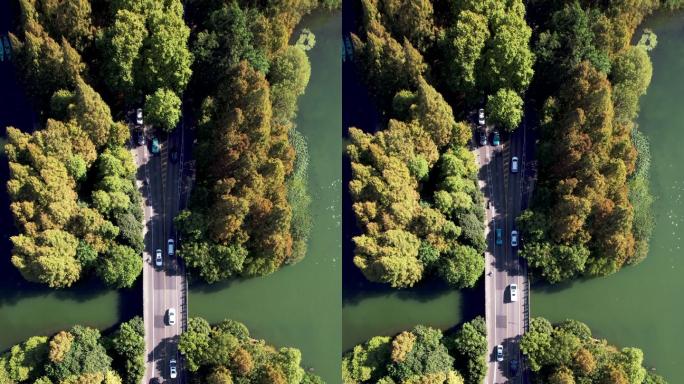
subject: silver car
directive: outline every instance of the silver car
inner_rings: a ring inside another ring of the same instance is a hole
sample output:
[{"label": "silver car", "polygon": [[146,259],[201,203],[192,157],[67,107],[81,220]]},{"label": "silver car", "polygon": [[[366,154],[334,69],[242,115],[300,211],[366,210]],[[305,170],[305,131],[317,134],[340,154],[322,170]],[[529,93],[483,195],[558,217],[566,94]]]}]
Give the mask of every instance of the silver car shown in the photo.
[{"label": "silver car", "polygon": [[519,160],[517,156],[513,156],[511,160],[511,173],[518,173],[519,169]]},{"label": "silver car", "polygon": [[169,308],[168,311],[168,325],[175,325],[176,323],[176,313],[175,308]]},{"label": "silver car", "polygon": [[162,252],[161,249],[157,249],[156,251],[155,258],[155,264],[157,267],[161,267],[163,264]]},{"label": "silver car", "polygon": [[136,124],[139,125],[143,125],[143,112],[142,108],[138,108],[136,111]]},{"label": "silver car", "polygon": [[171,359],[169,362],[169,368],[170,378],[174,379],[177,378],[177,363],[175,359]]},{"label": "silver car", "polygon": [[517,293],[517,284],[513,283],[514,284],[510,284],[510,298],[511,302],[517,302],[518,298]]},{"label": "silver car", "polygon": [[513,230],[511,233],[511,246],[513,247],[517,247],[518,245],[518,232],[517,230]]}]

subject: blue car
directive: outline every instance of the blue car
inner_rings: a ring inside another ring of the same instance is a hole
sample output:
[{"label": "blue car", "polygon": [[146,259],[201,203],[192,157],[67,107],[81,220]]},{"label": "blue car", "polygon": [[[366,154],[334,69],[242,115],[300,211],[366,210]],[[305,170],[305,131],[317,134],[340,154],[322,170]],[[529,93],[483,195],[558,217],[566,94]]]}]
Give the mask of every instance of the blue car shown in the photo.
[{"label": "blue car", "polygon": [[3,35],[4,51],[5,57],[9,60],[11,59],[12,49],[10,41],[7,35],[5,35],[4,37]]},{"label": "blue car", "polygon": [[500,144],[500,136],[498,131],[494,131],[493,136],[492,144],[495,146],[501,145]]},{"label": "blue car", "polygon": [[158,140],[159,139],[155,137],[152,139],[151,148],[151,153],[156,155],[160,153],[160,145]]},{"label": "blue car", "polygon": [[496,245],[502,245],[503,241],[502,230],[501,228],[497,228],[495,231],[496,235]]}]

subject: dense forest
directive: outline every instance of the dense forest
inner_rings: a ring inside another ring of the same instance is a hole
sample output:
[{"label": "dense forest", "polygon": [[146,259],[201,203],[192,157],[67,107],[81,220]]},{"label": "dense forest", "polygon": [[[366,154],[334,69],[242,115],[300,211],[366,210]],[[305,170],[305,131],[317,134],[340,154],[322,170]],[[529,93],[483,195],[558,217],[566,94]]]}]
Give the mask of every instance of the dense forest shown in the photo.
[{"label": "dense forest", "polygon": [[521,350],[527,359],[534,383],[555,384],[591,383],[630,384],[667,384],[664,379],[643,367],[643,352],[637,348],[617,348],[606,341],[593,338],[590,328],[585,324],[575,320],[567,320],[554,326],[545,318],[532,318],[530,329],[523,337],[520,344]]},{"label": "dense forest", "polygon": [[[658,7],[658,0],[640,2],[534,1],[529,4],[529,11],[538,31],[534,44],[537,57],[534,91],[539,97],[541,114],[538,132],[538,179],[531,208],[517,220],[523,232],[524,245],[521,252],[531,266],[550,282],[556,282],[582,275],[594,276],[614,273],[625,265],[636,263],[646,257],[653,224],[648,178],[650,159],[647,141],[633,122],[638,113],[638,98],[645,93],[651,79],[652,67],[645,47],[629,45],[635,29],[644,17]],[[675,1],[666,6],[678,6]]]},{"label": "dense forest", "polygon": [[278,349],[261,340],[251,338],[247,327],[239,322],[227,319],[213,326],[203,319],[197,317],[189,319],[188,328],[181,336],[178,348],[185,358],[187,368],[190,372],[189,383],[215,384],[248,383],[261,384],[323,384],[322,379],[315,375],[304,370],[301,366],[301,352],[296,348],[283,347]]},{"label": "dense forest", "polygon": [[[9,192],[12,211],[19,234],[11,238],[13,244],[12,261],[26,279],[57,287],[68,287],[92,270],[111,287],[130,287],[142,270],[142,210],[140,193],[135,186],[135,164],[125,146],[129,138],[128,127],[113,117],[125,115],[125,107],[146,100],[145,107],[154,123],[173,127],[180,112],[179,98],[189,79],[192,56],[186,46],[189,32],[182,19],[183,9],[179,0],[163,1],[98,1],[93,4],[88,0],[21,0],[21,28],[18,34],[10,36],[15,53],[17,66],[40,117],[40,128],[31,134],[8,127],[6,151],[10,166]],[[155,109],[172,112],[165,123],[155,120]],[[108,103],[116,107],[114,114]]]},{"label": "dense forest", "polygon": [[287,44],[292,31],[303,15],[318,7],[337,7],[340,1],[299,1],[284,3],[241,1],[194,0],[188,2],[188,16],[193,26],[192,48],[195,57],[194,72],[189,91],[197,102],[197,144],[194,151],[197,162],[196,182],[188,209],[175,218],[183,237],[180,253],[188,266],[209,283],[237,275],[250,276],[271,274],[283,265],[301,260],[305,256],[311,223],[308,211],[310,200],[307,190],[308,153],[305,140],[292,123],[297,111],[297,98],[304,93],[310,74],[310,63],[302,47]]},{"label": "dense forest", "polygon": [[[389,283],[392,287],[411,287],[426,275],[436,274],[455,287],[472,287],[484,271],[483,252],[485,248],[483,198],[477,183],[477,166],[470,150],[471,130],[470,125],[455,118],[467,116],[467,108],[481,106],[485,99],[494,112],[491,119],[506,129],[514,129],[522,117],[522,95],[531,81],[534,57],[528,46],[531,31],[525,22],[525,9],[522,1],[501,2],[493,1],[435,2],[435,9],[431,1],[365,0],[362,4],[361,28],[358,35],[352,36],[358,66],[385,119],[386,128],[372,134],[355,127],[349,129],[350,142],[347,151],[352,164],[352,179],[349,186],[357,222],[364,233],[355,237],[355,263],[369,280]],[[461,105],[465,109],[455,114],[450,105]]]},{"label": "dense forest", "polygon": [[33,383],[42,384],[140,384],[144,374],[145,348],[143,322],[141,318],[137,317],[121,325],[112,335],[102,336],[98,330],[78,325],[67,331],[62,331],[50,337],[34,336],[21,343],[14,346],[0,356],[0,383],[7,384]]},{"label": "dense forest", "polygon": [[412,331],[406,331],[392,337],[378,336],[371,339],[362,345],[358,345],[344,355],[342,363],[343,384],[375,383],[380,384],[418,384],[422,383],[439,384],[478,384],[483,382],[487,371],[487,347],[485,319],[477,318],[472,321],[464,324],[452,335],[443,335],[442,331],[418,324]]}]

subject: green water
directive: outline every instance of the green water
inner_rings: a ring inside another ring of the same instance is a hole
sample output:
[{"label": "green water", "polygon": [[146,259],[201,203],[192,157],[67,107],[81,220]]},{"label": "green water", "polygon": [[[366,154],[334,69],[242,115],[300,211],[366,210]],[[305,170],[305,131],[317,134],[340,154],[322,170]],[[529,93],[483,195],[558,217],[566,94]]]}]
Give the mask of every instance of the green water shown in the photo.
[{"label": "green water", "polygon": [[268,277],[252,279],[211,286],[191,287],[189,298],[190,316],[203,316],[212,323],[227,317],[246,323],[254,337],[264,339],[277,346],[294,346],[302,351],[304,365],[312,368],[329,384],[340,383],[341,295],[341,244],[340,239],[341,211],[341,142],[340,138],[341,112],[340,13],[319,13],[306,18],[301,27],[308,27],[316,36],[316,46],[308,52],[312,66],[311,78],[305,95],[300,99],[297,125],[308,141],[310,158],[309,187],[312,197],[313,229],[310,237],[308,254],[302,262],[285,268]]},{"label": "green water", "polygon": [[120,313],[119,309],[122,304],[120,294],[114,291],[99,290],[91,293],[80,289],[56,292],[46,289],[38,289],[34,291],[8,289],[2,288],[0,294],[0,351],[3,351],[15,344],[35,335],[50,335],[58,331],[70,328],[77,323],[105,330],[120,321]]},{"label": "green water", "polygon": [[441,289],[434,291],[430,289],[415,289],[397,292],[384,292],[376,294],[362,294],[353,302],[345,302],[343,314],[343,351],[348,350],[357,344],[363,343],[374,336],[383,335],[392,335],[411,328],[418,324],[423,324],[442,329],[447,329],[453,327],[463,319],[463,304],[462,297],[457,291],[446,289]]},{"label": "green water", "polygon": [[651,142],[651,185],[656,201],[653,207],[656,223],[648,258],[639,265],[627,268],[613,276],[581,282],[551,290],[541,288],[533,289],[531,307],[533,316],[544,316],[553,321],[572,318],[586,322],[597,335],[621,346],[637,346],[644,350],[647,365],[653,367],[671,383],[679,383],[684,377],[684,367],[681,363],[681,347],[684,343],[684,308],[681,304],[684,291],[684,266],[682,232],[684,228],[684,152],[681,141],[684,130],[684,105],[682,97],[684,86],[684,12],[668,16],[656,16],[646,21],[644,26],[653,29],[658,37],[658,46],[651,54],[654,69],[652,81],[647,94],[641,100],[641,110],[638,123]]}]

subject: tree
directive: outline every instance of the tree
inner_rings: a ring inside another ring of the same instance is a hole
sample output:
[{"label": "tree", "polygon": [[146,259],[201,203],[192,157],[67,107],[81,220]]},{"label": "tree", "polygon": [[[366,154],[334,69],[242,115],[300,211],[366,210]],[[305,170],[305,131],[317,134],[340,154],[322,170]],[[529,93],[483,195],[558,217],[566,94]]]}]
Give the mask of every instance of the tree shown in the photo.
[{"label": "tree", "polygon": [[517,93],[509,89],[499,89],[496,94],[488,96],[487,103],[487,110],[491,121],[496,124],[500,124],[506,131],[512,131],[516,129],[522,120],[523,114],[523,100]]},{"label": "tree", "polygon": [[482,274],[484,270],[484,259],[480,253],[472,247],[459,245],[448,250],[439,268],[440,276],[451,285],[458,287],[473,287]]},{"label": "tree", "polygon": [[216,367],[212,372],[207,378],[207,384],[232,384],[233,382],[231,374],[229,370],[224,367]]},{"label": "tree", "polygon": [[98,274],[107,285],[118,288],[131,287],[142,271],[142,257],[131,248],[123,245],[116,245],[106,252],[106,257],[98,267]]},{"label": "tree", "polygon": [[211,328],[207,321],[201,318],[190,318],[188,321],[188,327],[187,331],[182,333],[179,343],[179,351],[184,355],[188,368],[192,372],[197,371],[201,365],[204,365],[207,358],[207,353],[209,349],[210,337]]},{"label": "tree", "polygon": [[74,340],[74,336],[68,332],[63,331],[58,333],[50,340],[49,347],[49,359],[54,363],[58,363],[64,360],[65,356],[71,348]]},{"label": "tree", "polygon": [[309,81],[311,70],[309,60],[305,52],[301,48],[294,46],[289,46],[273,59],[269,72],[269,81],[271,86],[273,115],[275,119],[292,120],[296,114],[297,106],[297,98],[303,94]]},{"label": "tree", "polygon": [[446,30],[445,39],[441,44],[445,47],[447,59],[447,65],[445,68],[449,71],[445,75],[448,84],[454,92],[462,92],[469,93],[473,91],[476,84],[478,65],[481,55],[486,43],[490,37],[487,18],[483,15],[469,11],[462,11],[458,16],[455,25]]},{"label": "tree", "polygon": [[105,373],[110,370],[111,359],[107,354],[103,346],[99,343],[100,339],[100,334],[98,330],[76,325],[69,331],[74,337],[72,345],[61,361],[57,362],[52,362],[46,366],[46,371],[49,376],[61,381],[73,376],[79,376],[83,374]]},{"label": "tree", "polygon": [[574,384],[575,382],[572,371],[566,367],[562,367],[555,371],[549,378],[549,384]]},{"label": "tree", "polygon": [[354,238],[356,253],[354,260],[355,265],[360,268],[366,277],[372,281],[384,281],[395,287],[410,287],[422,278],[423,267],[417,258],[420,244],[419,239],[412,233],[400,230],[390,230],[377,237],[361,236]]},{"label": "tree", "polygon": [[110,109],[97,92],[82,79],[78,78],[76,83],[75,100],[71,113],[85,132],[87,133],[91,141],[99,148],[103,146],[109,142],[112,129],[115,128]]},{"label": "tree", "polygon": [[13,251],[12,262],[27,280],[45,283],[51,287],[68,287],[80,278],[81,267],[76,258],[76,252],[78,245],[78,240],[68,232],[54,229],[41,232],[34,237],[23,235],[14,236],[10,238],[13,244]]},{"label": "tree", "polygon": [[120,9],[116,13],[113,22],[105,31],[101,46],[103,56],[106,60],[103,67],[105,81],[112,88],[121,92],[132,93],[135,79],[134,70],[136,63],[140,58],[140,52],[148,33],[146,28],[144,15],[124,9]]},{"label": "tree", "polygon": [[478,83],[491,93],[495,90],[505,88],[521,93],[526,89],[530,82],[534,73],[533,68],[535,57],[530,49],[529,44],[532,32],[525,20],[525,6],[521,0],[517,0],[509,3],[507,8],[499,7],[491,16],[493,20],[491,27],[492,35],[486,46],[482,59],[483,71],[481,71]]},{"label": "tree", "polygon": [[168,89],[157,89],[153,94],[146,97],[145,107],[144,107],[148,122],[163,129],[165,131],[170,132],[175,128],[181,117],[181,100],[174,92]]},{"label": "tree", "polygon": [[128,384],[140,383],[144,375],[145,369],[145,351],[144,326],[142,318],[136,317],[121,325],[112,340],[113,349],[116,353],[119,360],[123,362],[124,382]]},{"label": "tree", "polygon": [[433,21],[434,13],[432,2],[425,0],[390,0],[382,2],[384,15],[388,17],[391,28],[398,36],[407,38],[414,46],[421,50],[428,48],[434,38],[436,28]]},{"label": "tree", "polygon": [[191,66],[193,59],[192,55],[188,49],[189,28],[183,20],[183,8],[180,0],[172,0],[167,3],[165,9],[157,8],[149,11],[147,22],[148,36],[143,45],[142,52],[141,68],[137,72],[139,76],[138,82],[147,93],[162,88],[170,89],[178,94],[182,93],[188,83],[192,73]]},{"label": "tree", "polygon": [[41,14],[42,18],[53,36],[66,38],[74,47],[81,51],[90,43],[93,37],[95,29],[92,25],[91,16],[92,13],[90,0],[65,0],[61,1],[49,0],[38,2],[42,5]]}]

